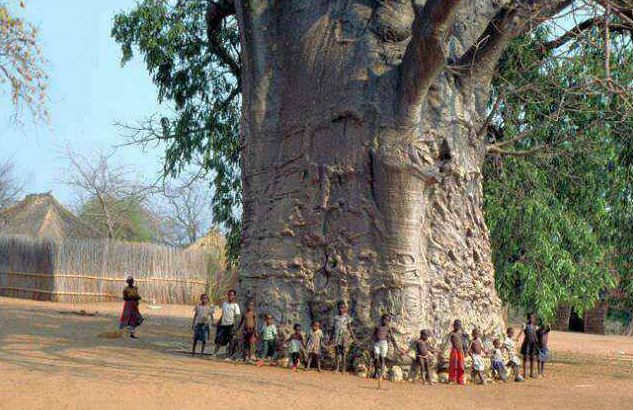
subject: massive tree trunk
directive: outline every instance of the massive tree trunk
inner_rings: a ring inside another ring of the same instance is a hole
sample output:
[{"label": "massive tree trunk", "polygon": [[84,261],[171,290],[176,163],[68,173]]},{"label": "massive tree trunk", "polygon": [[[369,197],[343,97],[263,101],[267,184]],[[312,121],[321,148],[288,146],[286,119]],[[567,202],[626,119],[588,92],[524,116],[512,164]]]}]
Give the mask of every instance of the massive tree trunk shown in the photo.
[{"label": "massive tree trunk", "polygon": [[[486,151],[481,130],[485,121],[490,81],[494,65],[508,39],[500,25],[512,19],[504,1],[434,1],[294,0],[245,0],[234,3],[242,38],[242,81],[244,101],[242,131],[244,205],[240,289],[248,297],[254,297],[260,310],[272,313],[278,320],[304,323],[333,316],[337,300],[347,301],[358,324],[365,330],[374,325],[382,313],[392,313],[400,335],[405,338],[426,327],[439,336],[448,331],[451,321],[460,318],[468,329],[476,325],[489,334],[502,328],[501,305],[495,290],[489,238],[482,211],[482,165]],[[487,45],[477,40],[493,27],[501,31],[485,38]],[[451,59],[462,67],[446,68]],[[487,57],[476,61],[473,54]]]}]

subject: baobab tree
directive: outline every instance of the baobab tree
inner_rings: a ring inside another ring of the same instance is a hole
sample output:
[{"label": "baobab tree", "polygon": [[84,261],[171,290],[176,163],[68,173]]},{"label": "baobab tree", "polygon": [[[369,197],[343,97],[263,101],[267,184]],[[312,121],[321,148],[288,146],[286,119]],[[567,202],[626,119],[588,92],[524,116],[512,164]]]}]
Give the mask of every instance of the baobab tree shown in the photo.
[{"label": "baobab tree", "polygon": [[[400,332],[410,334],[422,328],[445,329],[453,318],[463,318],[469,327],[475,325],[489,332],[500,329],[500,303],[495,291],[488,233],[482,213],[481,167],[487,151],[484,137],[494,67],[513,37],[527,33],[575,2],[571,1],[429,0],[424,2],[404,0],[374,2],[352,1],[297,1],[285,3],[262,1],[213,2],[208,11],[212,22],[236,14],[241,34],[243,107],[241,128],[244,201],[241,271],[241,289],[257,298],[259,305],[281,317],[303,320],[328,312],[338,299],[351,301],[358,321],[368,327],[383,311],[395,314]],[[630,15],[630,3],[617,2],[621,14]]]},{"label": "baobab tree", "polygon": [[[485,156],[530,155],[543,148],[521,149],[521,143],[529,132],[500,136],[495,110],[507,102],[493,93],[492,81],[503,53],[515,37],[528,35],[556,16],[585,7],[590,13],[569,14],[570,30],[542,45],[544,58],[565,47],[584,31],[604,30],[605,62],[603,77],[585,80],[603,85],[614,94],[627,94],[610,75],[609,37],[612,32],[630,30],[632,3],[627,0],[578,1],[568,0],[453,0],[315,1],[229,0],[177,2],[172,12],[165,1],[145,0],[132,13],[116,16],[113,34],[122,46],[124,62],[131,58],[133,45],[140,47],[162,97],[173,100],[179,113],[174,122],[162,117],[159,130],[144,129],[151,140],[167,143],[168,171],[177,170],[178,159],[201,154],[223,183],[241,175],[243,202],[240,266],[241,290],[279,319],[304,321],[331,314],[337,300],[348,300],[359,325],[368,328],[383,311],[393,313],[402,337],[427,326],[439,334],[456,316],[488,333],[501,328],[500,303],[495,291],[489,236],[482,212],[482,166]],[[233,138],[230,127],[238,95],[242,102],[239,145]],[[232,172],[239,153],[242,173]],[[517,95],[521,92],[508,86],[508,92]],[[202,103],[210,114],[200,112]],[[199,20],[206,6],[205,21]],[[206,30],[206,41],[198,36]]]}]

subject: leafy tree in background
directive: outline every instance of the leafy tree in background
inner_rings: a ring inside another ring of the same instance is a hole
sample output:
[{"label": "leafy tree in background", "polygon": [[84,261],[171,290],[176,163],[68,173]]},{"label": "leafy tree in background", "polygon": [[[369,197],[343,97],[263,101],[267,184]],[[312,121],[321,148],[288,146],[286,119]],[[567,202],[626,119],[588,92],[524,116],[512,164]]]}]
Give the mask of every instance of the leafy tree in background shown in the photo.
[{"label": "leafy tree in background", "polygon": [[[581,314],[618,283],[628,287],[627,272],[631,270],[623,261],[630,252],[626,245],[633,237],[623,219],[631,218],[631,163],[624,154],[631,149],[631,132],[633,125],[629,95],[595,80],[605,76],[603,31],[594,26],[562,50],[552,48],[554,33],[542,30],[529,37],[517,39],[501,61],[495,83],[496,116],[489,126],[490,155],[485,168],[486,217],[490,232],[499,294],[505,301],[535,310],[548,320],[552,320],[558,305],[569,305]],[[613,73],[618,84],[630,84],[633,79],[633,53],[628,32],[611,44],[611,64],[620,67]],[[552,58],[553,53],[564,53],[567,58]]]},{"label": "leafy tree in background", "polygon": [[112,229],[113,239],[134,242],[160,242],[160,233],[156,217],[138,200],[134,198],[118,199],[106,198],[107,206],[113,217],[109,222],[111,226],[108,225],[108,219],[104,213],[102,205],[97,198],[91,198],[80,206],[78,215],[81,220],[108,236],[109,229]]},{"label": "leafy tree in background", "polygon": [[163,143],[166,147],[164,175],[176,177],[190,164],[203,170],[202,177],[207,172],[213,184],[213,219],[227,229],[227,251],[230,261],[236,262],[239,250],[241,222],[241,185],[239,165],[240,77],[239,38],[236,21],[216,20],[208,11],[208,1],[200,0],[170,2],[162,0],[143,0],[132,11],[116,15],[112,35],[122,48],[122,63],[129,61],[137,50],[142,55],[158,91],[159,100],[174,108],[171,115],[156,115],[134,126],[126,126],[132,140],[143,145]]}]

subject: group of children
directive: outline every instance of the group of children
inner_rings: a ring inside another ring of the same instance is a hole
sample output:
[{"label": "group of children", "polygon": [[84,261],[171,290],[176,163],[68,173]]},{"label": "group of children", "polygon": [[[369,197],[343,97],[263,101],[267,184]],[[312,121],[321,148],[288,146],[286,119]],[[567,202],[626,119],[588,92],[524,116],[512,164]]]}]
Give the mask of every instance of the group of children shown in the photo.
[{"label": "group of children", "polygon": [[[450,383],[464,384],[465,357],[470,356],[472,363],[472,380],[486,384],[484,356],[490,357],[492,376],[505,382],[509,380],[507,368],[511,370],[515,381],[523,381],[527,374],[527,363],[530,362],[530,377],[535,377],[533,363],[537,362],[539,375],[544,377],[544,367],[548,357],[548,335],[551,328],[537,326],[535,314],[530,313],[526,324],[515,339],[514,328],[508,328],[504,342],[494,338],[492,348],[488,349],[483,343],[478,328],[471,331],[472,338],[464,332],[460,321],[456,319],[447,340],[451,347],[448,368]],[[291,368],[296,371],[305,355],[307,371],[314,365],[321,372],[321,355],[326,339],[319,321],[312,321],[310,332],[305,337],[300,323],[294,324],[292,332],[288,335],[281,335],[270,314],[265,315],[265,322],[259,329],[254,303],[249,302],[243,315],[236,301],[236,291],[230,290],[221,308],[221,315],[217,323],[214,355],[222,346],[227,346],[228,357],[235,353],[237,341],[234,336],[240,329],[242,336],[241,344],[244,359],[263,364],[263,360],[274,360],[280,350],[286,349],[289,355]],[[329,341],[334,350],[335,371],[347,372],[346,361],[352,342],[357,340],[352,327],[352,320],[345,303],[338,304],[338,313],[334,318]],[[381,378],[384,374],[390,342],[396,351],[405,354],[408,349],[400,348],[392,331],[390,315],[384,314],[372,333],[374,368],[373,378]],[[440,352],[430,342],[431,333],[427,330],[421,330],[419,339],[415,341],[415,359],[413,363],[413,374],[421,373],[423,382],[432,384],[433,357]],[[207,295],[202,295],[200,303],[194,309],[192,328],[194,334],[191,354],[195,355],[197,343],[201,342],[201,354],[209,337],[213,311]],[[524,336],[520,351],[523,356],[523,376],[519,375],[521,362],[515,351],[515,342],[522,332]],[[263,346],[261,359],[256,357],[257,344],[260,338]],[[504,359],[504,350],[508,356],[507,364]],[[236,324],[236,316],[242,317]]]}]

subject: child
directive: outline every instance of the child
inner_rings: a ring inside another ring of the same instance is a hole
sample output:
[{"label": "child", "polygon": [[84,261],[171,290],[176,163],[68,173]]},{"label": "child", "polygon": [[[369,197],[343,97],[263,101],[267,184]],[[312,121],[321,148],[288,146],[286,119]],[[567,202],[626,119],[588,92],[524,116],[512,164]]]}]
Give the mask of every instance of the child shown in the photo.
[{"label": "child", "polygon": [[309,370],[311,366],[313,359],[317,365],[318,372],[321,372],[321,364],[320,360],[321,354],[321,345],[323,337],[323,333],[320,328],[320,322],[315,321],[312,323],[311,330],[312,330],[308,338],[307,347],[308,358],[307,363],[307,370]]},{"label": "child", "polygon": [[269,358],[272,360],[274,359],[276,350],[276,344],[278,333],[276,326],[273,322],[273,318],[271,314],[267,314],[265,318],[265,326],[263,327],[261,332],[264,345],[264,360]]},{"label": "child", "polygon": [[[229,290],[227,293],[227,300],[222,305],[222,312],[220,320],[217,323],[217,331],[215,339],[215,345],[214,354],[216,356],[221,346],[226,346],[232,342],[235,322],[236,322],[236,316],[240,316],[241,312],[239,306],[236,302],[236,290]],[[233,352],[227,351],[227,356],[230,357]]]},{"label": "child", "polygon": [[334,319],[333,333],[331,337],[334,343],[336,352],[335,361],[335,371],[339,372],[339,368],[342,363],[342,372],[346,372],[346,361],[347,353],[349,348],[350,340],[353,340],[355,337],[351,326],[352,320],[347,311],[347,307],[344,302],[340,302],[338,306],[338,314]]},{"label": "child", "polygon": [[496,373],[499,378],[505,382],[507,382],[507,374],[505,366],[503,360],[503,356],[500,339],[496,338],[493,342],[492,358],[491,363],[493,378],[494,379]]},{"label": "child", "polygon": [[537,330],[537,338],[538,360],[538,372],[540,377],[544,377],[544,364],[548,361],[549,357],[548,340],[549,333],[551,329],[550,325],[545,327],[542,327]]},{"label": "child", "polygon": [[538,329],[536,322],[536,315],[530,312],[527,316],[527,322],[524,326],[522,331],[524,336],[520,351],[523,356],[523,377],[527,379],[527,364],[528,358],[530,363],[530,377],[533,378],[535,377],[533,370],[534,370],[534,360],[536,355],[538,354],[537,349],[537,337],[536,333]]},{"label": "child", "polygon": [[194,309],[194,315],[192,323],[192,329],[194,333],[193,337],[192,356],[195,356],[195,349],[198,341],[201,341],[201,346],[200,355],[204,354],[205,345],[210,335],[210,329],[209,325],[212,307],[209,304],[209,297],[205,294],[200,295],[200,303]]},{"label": "child", "polygon": [[480,334],[479,330],[476,327],[472,332],[472,340],[469,349],[469,353],[472,359],[472,380],[475,381],[478,374],[480,380],[480,384],[486,384],[484,373],[485,367],[484,362],[482,356],[485,352],[482,344],[479,338]]},{"label": "child", "polygon": [[519,373],[520,361],[516,354],[515,350],[514,329],[510,327],[507,330],[507,336],[504,342],[503,348],[507,351],[509,359],[508,365],[512,370],[514,374],[514,378],[515,382],[522,382],[523,379]]},{"label": "child", "polygon": [[395,349],[405,352],[399,348],[391,329],[391,316],[387,314],[383,314],[381,318],[381,324],[375,328],[372,338],[374,342],[374,378],[382,378],[385,368],[385,360],[388,350],[388,343],[390,340],[393,344]]},{"label": "child", "polygon": [[242,317],[238,326],[238,331],[243,326],[243,340],[242,342],[244,358],[246,360],[256,360],[255,356],[256,348],[257,335],[256,331],[257,327],[257,320],[255,310],[255,305],[253,301],[250,301],[247,305],[246,311]]},{"label": "child", "polygon": [[291,370],[296,371],[300,361],[301,353],[304,347],[304,340],[303,335],[301,331],[301,325],[297,322],[293,327],[294,332],[290,336],[288,340],[287,340],[290,344],[289,352],[291,356]]},{"label": "child", "polygon": [[[415,363],[420,369],[423,384],[426,381],[429,385],[433,385],[431,378],[432,354],[436,352],[431,346],[428,340],[429,338],[429,330],[421,330],[420,337],[416,342],[416,361]],[[414,374],[414,378],[417,371],[417,369]]]},{"label": "child", "polygon": [[464,362],[464,350],[463,335],[460,320],[455,320],[453,326],[453,330],[449,335],[449,339],[451,344],[451,348],[449,366],[449,383],[454,382],[460,385],[464,384],[465,363]]}]

